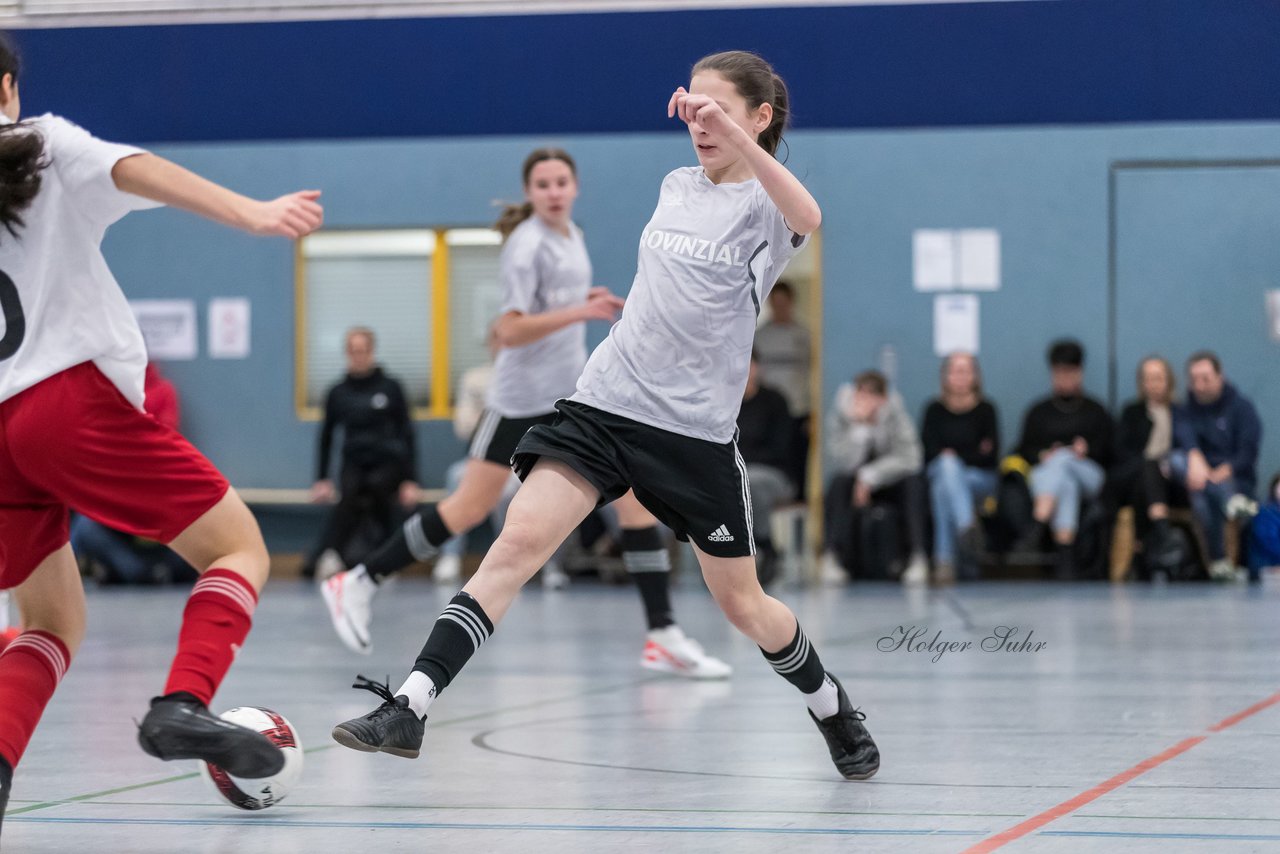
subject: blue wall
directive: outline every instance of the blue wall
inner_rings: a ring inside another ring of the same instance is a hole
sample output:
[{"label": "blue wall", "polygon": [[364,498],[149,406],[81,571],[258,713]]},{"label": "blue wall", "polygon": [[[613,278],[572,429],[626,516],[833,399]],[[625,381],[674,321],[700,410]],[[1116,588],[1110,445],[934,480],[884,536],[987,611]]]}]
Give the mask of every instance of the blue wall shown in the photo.
[{"label": "blue wall", "polygon": [[172,141],[654,131],[669,127],[662,108],[669,93],[704,53],[731,48],[757,49],[773,61],[794,88],[797,125],[810,128],[897,127],[1280,118],[1280,5],[1269,0],[1035,0],[1028,2],[918,4],[650,13],[348,21],[28,31],[19,34],[30,64],[25,94],[110,136],[131,140]]},{"label": "blue wall", "polygon": [[[517,163],[534,144],[561,143],[579,156],[584,185],[578,210],[601,281],[625,288],[633,272],[635,242],[665,171],[692,161],[683,134],[663,117],[666,94],[704,52],[743,45],[769,54],[792,84],[797,117],[790,163],[816,193],[825,210],[825,391],[893,346],[898,355],[900,388],[914,410],[935,388],[930,297],[911,291],[911,231],[923,227],[995,227],[1003,234],[1003,290],[981,297],[983,364],[1011,442],[1020,410],[1044,387],[1043,347],[1055,335],[1074,334],[1089,348],[1088,385],[1105,396],[1115,375],[1125,396],[1137,348],[1156,345],[1176,357],[1201,344],[1213,345],[1280,431],[1280,405],[1265,374],[1278,353],[1259,321],[1263,293],[1279,277],[1265,252],[1222,251],[1267,243],[1241,225],[1254,217],[1274,235],[1273,206],[1254,207],[1231,181],[1164,181],[1152,197],[1143,177],[1123,173],[1109,196],[1111,164],[1126,159],[1268,158],[1280,150],[1280,4],[1202,0],[1060,1],[701,12],[26,31],[17,35],[29,59],[22,87],[27,112],[58,111],[108,137],[144,142],[213,178],[259,196],[319,185],[333,226],[488,223],[493,199],[517,195]],[[288,244],[233,235],[175,212],[134,215],[108,235],[107,254],[128,292],[134,297],[249,295],[254,301],[254,356],[246,362],[195,361],[169,368],[185,393],[189,431],[237,484],[298,487],[311,480],[314,425],[298,422],[293,411],[292,253]],[[425,481],[438,484],[445,464],[462,451],[447,425],[428,422],[420,431]],[[1204,301],[1219,306],[1193,331],[1161,319],[1159,311]],[[1113,201],[1119,242],[1116,277],[1108,276]],[[1280,468],[1280,443],[1267,439],[1263,469]],[[1166,220],[1157,215],[1185,205],[1194,215]],[[1112,285],[1122,312],[1110,314]],[[1159,299],[1172,286],[1179,300]]]},{"label": "blue wall", "polygon": [[[1020,411],[1046,386],[1043,347],[1052,336],[1075,335],[1088,348],[1087,384],[1102,397],[1108,391],[1108,170],[1113,160],[1267,157],[1280,150],[1280,124],[968,130],[803,132],[793,135],[792,165],[814,190],[824,209],[826,395],[855,371],[873,364],[883,344],[898,353],[900,389],[915,412],[936,387],[931,298],[911,288],[911,231],[921,227],[995,227],[1003,238],[1003,288],[981,296],[982,358],[989,392],[1001,406],[1006,435],[1013,440]],[[549,141],[565,145],[579,158],[584,188],[577,210],[601,281],[625,290],[634,271],[634,246],[664,172],[691,160],[685,141],[668,135],[641,135],[177,146],[157,149],[217,180],[267,195],[302,186],[321,186],[331,226],[486,223],[492,216],[491,200],[518,192],[517,163],[531,146]],[[292,253],[289,244],[232,234],[177,212],[159,211],[134,215],[112,229],[107,256],[132,297],[249,295],[254,301],[254,355],[248,362],[195,361],[168,368],[185,392],[190,433],[236,483],[249,486],[303,486],[311,476],[314,425],[296,421],[292,403],[293,359]],[[1130,394],[1133,352],[1161,349],[1178,359],[1197,346],[1213,345],[1264,407],[1264,417],[1280,432],[1280,402],[1267,375],[1279,354],[1259,319],[1266,287],[1280,287],[1280,272],[1234,271],[1230,265],[1254,263],[1233,253],[1222,257],[1214,280],[1176,282],[1179,305],[1206,299],[1229,309],[1206,316],[1196,340],[1167,333],[1174,325],[1162,313],[1164,282],[1121,275],[1120,286],[1133,302],[1150,301],[1151,311],[1125,313],[1123,334],[1144,342],[1142,351],[1124,350],[1118,367],[1121,397]],[[1190,237],[1171,227],[1140,234],[1138,243],[1123,236],[1141,231],[1150,204],[1127,207],[1122,185],[1121,247],[1142,270],[1148,258],[1174,258]],[[425,479],[439,484],[444,466],[462,451],[446,424],[425,423],[419,431]],[[1199,236],[1207,247],[1237,241],[1239,219],[1207,219]],[[1280,469],[1280,442],[1267,438],[1264,470]],[[1185,198],[1200,208],[1214,192],[1201,184]],[[1231,208],[1239,188],[1226,187],[1217,201]],[[1160,210],[1180,202],[1175,190],[1161,197]]]}]

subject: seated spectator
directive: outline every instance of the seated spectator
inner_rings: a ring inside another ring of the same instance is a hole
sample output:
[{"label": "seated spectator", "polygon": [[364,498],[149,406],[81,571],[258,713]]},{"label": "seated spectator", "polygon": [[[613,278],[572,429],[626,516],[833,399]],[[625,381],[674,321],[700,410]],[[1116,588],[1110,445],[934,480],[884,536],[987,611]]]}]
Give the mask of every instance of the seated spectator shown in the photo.
[{"label": "seated spectator", "polygon": [[982,535],[975,512],[975,504],[994,496],[998,481],[997,471],[999,444],[998,417],[994,405],[983,397],[978,363],[972,354],[957,352],[947,357],[942,364],[940,396],[928,404],[923,419],[922,438],[934,525],[934,581],[940,585],[955,581],[957,563],[964,578],[977,578],[977,559],[981,551]]},{"label": "seated spectator", "polygon": [[793,424],[785,398],[777,391],[761,384],[761,371],[757,353],[752,351],[748,379],[738,418],[738,449],[747,466],[753,521],[753,531],[757,553],[756,562],[758,575],[762,584],[769,584],[777,573],[777,554],[770,535],[770,517],[774,509],[791,500],[795,494],[795,486],[786,473],[791,459]]},{"label": "seated spectator", "polygon": [[1248,513],[1254,517],[1250,525],[1247,540],[1247,566],[1250,583],[1261,582],[1262,572],[1265,568],[1280,566],[1280,474],[1276,474],[1271,481],[1266,497],[1260,506],[1247,508]]},{"label": "seated spectator", "polygon": [[755,349],[758,354],[763,384],[781,393],[786,400],[793,425],[788,465],[784,470],[802,497],[805,493],[811,430],[811,405],[812,349],[810,331],[796,318],[794,289],[788,281],[778,280],[767,297],[770,319],[757,330],[755,337]]},{"label": "seated spectator", "polygon": [[1111,416],[1102,404],[1085,394],[1083,388],[1084,349],[1075,340],[1058,340],[1047,351],[1053,394],[1031,406],[1025,416],[1018,452],[1031,466],[1030,488],[1034,500],[1033,511],[1034,525],[1019,545],[1028,549],[1040,549],[1050,526],[1057,548],[1055,566],[1057,577],[1064,579],[1074,576],[1070,549],[1077,536],[1082,503],[1098,498],[1104,485],[1106,465],[1110,462],[1113,426]]},{"label": "seated spectator", "polygon": [[[198,578],[195,570],[164,544],[140,538],[114,530],[92,519],[77,514],[71,519],[69,539],[80,566],[102,584],[126,584],[190,582]],[[145,372],[144,387],[146,412],[163,425],[177,432],[180,422],[180,406],[176,389],[170,381],[161,374],[156,363],[148,363]]]},{"label": "seated spectator", "polygon": [[925,584],[929,574],[925,557],[922,488],[920,477],[922,453],[919,435],[898,394],[889,392],[884,374],[869,370],[855,377],[852,385],[841,385],[828,418],[828,454],[835,472],[826,495],[825,510],[827,549],[823,564],[823,580],[838,583],[858,574],[873,575],[889,571],[889,567],[859,565],[865,515],[876,504],[892,504],[905,521],[910,559],[901,581],[907,584]]},{"label": "seated spectator", "polygon": [[1167,474],[1173,438],[1173,406],[1175,383],[1172,367],[1162,357],[1150,356],[1140,363],[1137,376],[1138,398],[1125,406],[1120,417],[1116,439],[1115,463],[1109,475],[1110,487],[1118,505],[1134,507],[1135,533],[1142,543],[1144,560],[1150,569],[1163,566],[1162,556],[1169,554],[1171,560],[1177,560],[1177,547],[1172,541],[1169,519],[1170,483]]},{"label": "seated spectator", "polygon": [[1187,364],[1190,399],[1174,415],[1174,450],[1171,461],[1174,477],[1186,487],[1195,518],[1203,530],[1210,563],[1209,572],[1214,579],[1229,580],[1237,576],[1236,566],[1227,558],[1224,536],[1224,520],[1247,506],[1256,487],[1256,467],[1262,432],[1260,420],[1254,405],[1223,377],[1220,360],[1213,352],[1201,351],[1192,355]]},{"label": "seated spectator", "polygon": [[[315,575],[317,559],[323,555],[326,562],[349,557],[344,554],[362,524],[371,520],[380,530],[370,538],[376,543],[390,534],[396,524],[396,501],[407,508],[416,505],[420,491],[415,480],[415,446],[407,399],[400,383],[385,374],[375,359],[375,336],[371,329],[360,327],[349,330],[346,337],[347,375],[332,387],[326,396],[325,417],[320,436],[316,484],[312,487],[312,499],[321,503],[339,499],[302,573],[308,577]],[[343,430],[339,487],[328,477],[334,432]]]}]

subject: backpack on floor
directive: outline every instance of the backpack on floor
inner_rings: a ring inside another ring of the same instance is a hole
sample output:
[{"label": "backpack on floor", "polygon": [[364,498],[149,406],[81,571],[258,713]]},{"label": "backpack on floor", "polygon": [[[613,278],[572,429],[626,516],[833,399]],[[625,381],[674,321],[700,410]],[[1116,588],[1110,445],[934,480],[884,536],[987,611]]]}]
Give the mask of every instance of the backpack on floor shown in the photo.
[{"label": "backpack on floor", "polygon": [[857,539],[856,562],[852,574],[855,579],[868,580],[892,580],[897,576],[900,560],[900,534],[899,515],[895,507],[890,504],[874,504],[858,511],[855,525]]}]

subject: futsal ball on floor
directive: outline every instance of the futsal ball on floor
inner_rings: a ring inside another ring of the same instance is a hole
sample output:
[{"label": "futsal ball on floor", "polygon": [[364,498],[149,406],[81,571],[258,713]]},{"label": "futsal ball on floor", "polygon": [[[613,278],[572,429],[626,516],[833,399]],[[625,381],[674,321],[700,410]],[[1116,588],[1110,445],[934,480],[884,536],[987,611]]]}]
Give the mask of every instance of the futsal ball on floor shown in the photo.
[{"label": "futsal ball on floor", "polygon": [[279,713],[259,707],[236,707],[221,713],[220,717],[228,722],[255,730],[263,734],[282,750],[286,762],[279,773],[268,778],[246,779],[234,777],[221,768],[207,762],[200,763],[200,771],[203,778],[210,783],[219,796],[235,807],[251,811],[262,810],[281,802],[295,786],[301,775],[303,764],[303,755],[301,745],[293,726]]}]

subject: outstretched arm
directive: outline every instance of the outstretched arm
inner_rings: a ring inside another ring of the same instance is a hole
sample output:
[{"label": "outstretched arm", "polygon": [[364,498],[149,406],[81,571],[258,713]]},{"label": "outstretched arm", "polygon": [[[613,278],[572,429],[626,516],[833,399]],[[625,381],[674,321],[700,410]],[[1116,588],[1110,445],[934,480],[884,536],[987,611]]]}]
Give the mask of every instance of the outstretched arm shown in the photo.
[{"label": "outstretched arm", "polygon": [[225,188],[163,158],[149,153],[143,153],[120,159],[112,170],[113,181],[119,190],[194,213],[219,223],[257,235],[275,235],[296,239],[314,231],[323,222],[323,209],[317,200],[321,192],[313,190],[291,193],[269,201],[255,200]]},{"label": "outstretched arm", "polygon": [[509,311],[498,318],[494,325],[493,334],[501,347],[518,347],[532,343],[575,323],[593,320],[613,321],[624,304],[623,299],[610,293],[606,287],[592,288],[587,301],[581,304],[539,313],[524,313],[516,311]]}]

